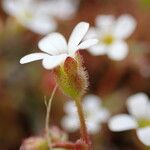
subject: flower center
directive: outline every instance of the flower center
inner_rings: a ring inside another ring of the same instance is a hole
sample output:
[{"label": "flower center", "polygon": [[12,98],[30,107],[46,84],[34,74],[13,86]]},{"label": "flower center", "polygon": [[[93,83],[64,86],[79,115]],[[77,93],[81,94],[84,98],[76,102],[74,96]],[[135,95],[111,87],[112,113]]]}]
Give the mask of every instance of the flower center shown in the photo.
[{"label": "flower center", "polygon": [[139,121],[138,119],[138,124],[140,128],[141,128],[145,127],[150,126],[150,120],[144,119],[140,119]]},{"label": "flower center", "polygon": [[114,39],[112,35],[106,35],[102,38],[102,42],[106,44],[107,45],[113,44],[111,43],[115,40]]}]

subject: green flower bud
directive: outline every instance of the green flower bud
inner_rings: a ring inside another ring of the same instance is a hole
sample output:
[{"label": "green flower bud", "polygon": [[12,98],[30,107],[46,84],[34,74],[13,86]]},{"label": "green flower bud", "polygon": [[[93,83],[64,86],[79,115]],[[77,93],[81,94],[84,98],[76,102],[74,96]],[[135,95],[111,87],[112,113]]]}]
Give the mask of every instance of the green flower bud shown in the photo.
[{"label": "green flower bud", "polygon": [[78,53],[75,58],[69,57],[66,60],[63,65],[58,67],[55,69],[54,70],[54,74],[55,72],[57,82],[60,88],[64,93],[65,94],[73,99],[77,99],[81,97],[85,92],[88,86],[88,80],[87,73],[83,67],[82,64],[82,60],[80,55]]},{"label": "green flower bud", "polygon": [[60,142],[64,141],[67,141],[68,140],[68,136],[65,132],[61,130],[57,127],[56,126],[52,126],[49,131],[49,135],[51,139],[52,143],[58,142],[62,141]]},{"label": "green flower bud", "polygon": [[24,140],[23,144],[21,145],[20,150],[49,150],[49,149],[46,139],[42,137],[31,137],[29,138]]}]

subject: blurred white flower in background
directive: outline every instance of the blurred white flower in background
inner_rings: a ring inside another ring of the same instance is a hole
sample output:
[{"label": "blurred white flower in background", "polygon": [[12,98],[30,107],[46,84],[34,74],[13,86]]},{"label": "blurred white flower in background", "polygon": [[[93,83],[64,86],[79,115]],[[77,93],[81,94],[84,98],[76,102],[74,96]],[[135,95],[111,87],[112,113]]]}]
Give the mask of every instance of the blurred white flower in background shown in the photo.
[{"label": "blurred white flower in background", "polygon": [[137,135],[140,141],[144,144],[148,146],[150,146],[150,100],[146,94],[142,93],[138,93],[134,95],[129,97],[127,100],[127,106],[128,112],[131,114],[121,114],[114,116],[109,120],[108,125],[111,131],[117,132],[129,130],[134,129],[136,129]]},{"label": "blurred white flower in background", "polygon": [[[82,102],[86,120],[87,127],[90,134],[95,134],[99,132],[101,128],[101,123],[103,123],[107,121],[109,117],[109,111],[105,108],[103,107],[101,103],[101,99],[97,96],[93,95],[88,95],[84,97],[83,102]],[[74,101],[69,101],[65,103],[64,108],[65,113],[66,111],[66,116],[63,117],[61,122],[62,126],[65,130],[69,132],[73,132],[79,129],[80,127],[80,125],[78,117],[77,112]]]},{"label": "blurred white flower in background", "polygon": [[43,53],[34,53],[24,56],[20,61],[21,64],[23,64],[38,60],[42,60],[43,67],[46,69],[52,69],[63,63],[66,59],[68,57],[74,57],[77,50],[81,49],[85,49],[96,44],[97,44],[98,40],[96,39],[88,39],[82,42],[81,41],[87,32],[89,28],[89,24],[85,22],[81,22],[77,24],[72,32],[72,33],[68,41],[68,45],[65,38],[62,34],[55,32],[48,35],[39,41],[38,46],[41,51],[43,51]]},{"label": "blurred white flower in background", "polygon": [[28,0],[3,0],[2,3],[2,7],[7,14],[16,18],[19,23],[20,23],[25,27],[34,32],[38,34],[44,35],[56,30],[57,28],[57,22],[55,18],[64,19],[70,19],[75,13],[78,7],[77,2],[79,1],[76,1],[76,3],[71,0],[50,0],[46,1]]},{"label": "blurred white flower in background", "polygon": [[56,30],[57,26],[57,24],[53,18],[49,16],[44,14],[44,13],[40,11],[40,7],[39,3],[33,2],[35,1],[27,0],[3,0],[2,6],[6,13],[7,13],[11,16],[15,17],[19,23],[23,25],[23,26],[36,33],[39,34],[43,35],[55,30]]},{"label": "blurred white flower in background", "polygon": [[79,4],[79,0],[45,0],[47,1],[42,1],[41,6],[41,10],[48,14],[53,16],[59,19],[65,20],[73,18],[78,9]]},{"label": "blurred white flower in background", "polygon": [[88,39],[90,37],[99,39],[99,43],[96,45],[90,48],[89,47],[89,52],[94,55],[96,56],[98,55],[102,55],[106,54],[110,58],[113,60],[122,60],[127,56],[128,52],[128,46],[124,39],[126,39],[132,34],[136,27],[136,21],[132,16],[125,14],[126,15],[121,15],[119,18],[115,20],[115,17],[111,15],[100,15],[96,17],[96,22],[95,20],[96,27],[92,27],[89,31],[87,35]]}]

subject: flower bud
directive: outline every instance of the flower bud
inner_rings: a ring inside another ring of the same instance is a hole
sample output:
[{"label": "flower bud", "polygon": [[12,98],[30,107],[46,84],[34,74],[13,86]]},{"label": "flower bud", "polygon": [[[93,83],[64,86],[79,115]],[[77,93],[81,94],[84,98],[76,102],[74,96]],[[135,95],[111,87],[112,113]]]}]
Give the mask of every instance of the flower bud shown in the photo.
[{"label": "flower bud", "polygon": [[75,58],[69,57],[66,60],[63,65],[58,67],[55,69],[54,70],[54,74],[55,72],[57,82],[61,90],[67,95],[73,99],[77,99],[81,97],[84,93],[86,89],[88,86],[87,73],[83,67],[82,64],[81,57],[78,53]]},{"label": "flower bud", "polygon": [[78,65],[76,60],[71,57],[68,57],[65,62],[64,65],[64,71],[65,71],[67,75],[71,77],[71,76],[75,76],[77,72],[78,68]]},{"label": "flower bud", "polygon": [[29,138],[24,140],[22,146],[21,144],[20,150],[49,150],[49,149],[46,139],[42,137],[31,137]]},{"label": "flower bud", "polygon": [[52,144],[53,143],[62,141],[60,142],[64,141],[67,141],[68,137],[68,136],[65,132],[61,130],[57,127],[55,126],[53,126],[50,128],[49,135],[51,139]]}]

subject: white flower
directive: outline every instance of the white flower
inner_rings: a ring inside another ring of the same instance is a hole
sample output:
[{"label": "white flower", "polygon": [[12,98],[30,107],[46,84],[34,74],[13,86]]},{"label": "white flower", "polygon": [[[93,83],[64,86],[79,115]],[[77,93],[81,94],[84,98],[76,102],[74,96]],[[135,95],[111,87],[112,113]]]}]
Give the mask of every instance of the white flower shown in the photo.
[{"label": "white flower", "polygon": [[143,93],[139,93],[129,97],[127,100],[127,108],[129,113],[130,113],[129,115],[125,114],[120,114],[112,117],[109,121],[108,125],[110,129],[111,130],[117,132],[129,130],[134,129],[136,129],[137,135],[141,142],[148,146],[150,146],[150,103],[149,99],[147,95]]},{"label": "white flower", "polygon": [[39,41],[38,46],[41,51],[44,51],[39,53],[34,53],[24,56],[20,61],[21,64],[27,63],[38,60],[42,60],[42,65],[43,63],[44,68],[48,69],[52,69],[63,63],[66,59],[68,57],[74,57],[77,50],[87,48],[97,43],[99,41],[96,39],[92,39],[86,40],[82,42],[81,41],[85,35],[88,30],[89,26],[89,24],[85,22],[79,22],[81,23],[77,24],[72,33],[69,39],[68,44],[67,43],[64,37],[64,36],[59,33],[55,32],[48,35]]},{"label": "white flower", "polygon": [[[86,118],[86,122],[89,133],[93,134],[97,133],[100,129],[101,127],[101,123],[102,123],[106,122],[109,116],[109,114],[108,110],[102,107],[101,103],[101,99],[98,97],[94,95],[87,95],[83,100],[83,105],[84,111]],[[67,115],[63,117],[61,123],[64,129],[70,132],[73,132],[80,128],[80,125],[78,117],[77,112],[75,105],[73,101],[69,101],[65,103],[64,109]]]},{"label": "white flower", "polygon": [[56,30],[57,26],[57,24],[54,19],[50,16],[42,12],[40,8],[41,7],[37,2],[29,0],[3,0],[2,3],[3,8],[5,11],[5,12],[14,17],[18,20],[17,21],[25,27],[34,32],[38,34],[44,35],[49,33],[52,31]]},{"label": "white flower", "polygon": [[128,15],[122,15],[117,19],[115,20],[114,16],[110,15],[102,15],[96,17],[96,28],[92,27],[87,35],[88,39],[90,37],[98,38],[99,39],[99,43],[96,45],[90,48],[89,47],[89,52],[94,55],[96,56],[99,55],[107,54],[109,58],[113,59],[114,60],[122,60],[127,56],[128,52],[128,46],[124,39],[126,39],[132,34],[135,29],[136,25],[136,21],[132,16]]},{"label": "white flower", "polygon": [[[75,2],[71,0],[52,0],[46,1],[26,0],[3,0],[2,3],[2,7],[6,13],[16,18],[18,22],[22,24],[25,27],[34,32],[38,34],[44,35],[49,33],[52,31],[56,30],[57,26],[57,23],[55,18],[63,19],[67,19],[71,18],[76,11],[77,9],[77,1]],[[59,12],[58,10],[59,7]]]}]

